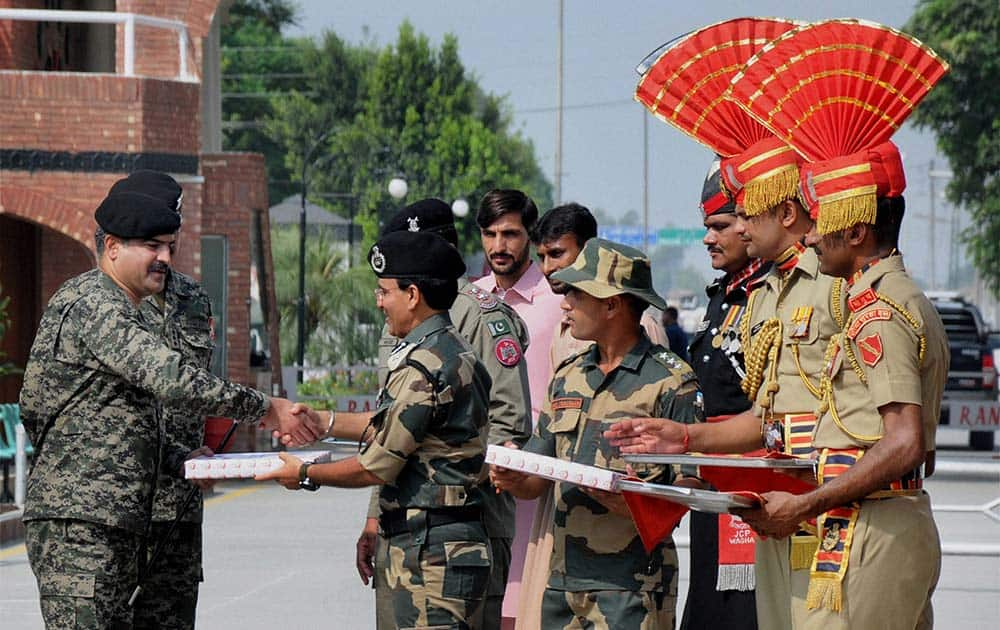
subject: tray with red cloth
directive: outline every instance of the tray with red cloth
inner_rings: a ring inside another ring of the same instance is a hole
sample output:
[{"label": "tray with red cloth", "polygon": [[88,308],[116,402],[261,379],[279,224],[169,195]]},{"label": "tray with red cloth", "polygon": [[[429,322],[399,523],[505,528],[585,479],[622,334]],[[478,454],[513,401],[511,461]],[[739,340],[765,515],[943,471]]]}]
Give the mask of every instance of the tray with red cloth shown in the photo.
[{"label": "tray with red cloth", "polygon": [[722,492],[747,492],[759,494],[772,491],[779,491],[802,494],[815,488],[816,460],[777,453],[762,454],[760,451],[741,455],[688,453],[680,454],[654,454],[628,455],[624,458],[631,463],[691,465],[698,466],[698,475]]}]

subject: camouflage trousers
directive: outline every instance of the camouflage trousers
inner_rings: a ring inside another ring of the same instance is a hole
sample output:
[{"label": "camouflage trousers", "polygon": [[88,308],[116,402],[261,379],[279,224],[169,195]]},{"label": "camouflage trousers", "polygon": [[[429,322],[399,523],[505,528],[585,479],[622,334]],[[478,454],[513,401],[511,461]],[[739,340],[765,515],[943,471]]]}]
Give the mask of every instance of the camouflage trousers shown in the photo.
[{"label": "camouflage trousers", "polygon": [[471,630],[486,628],[483,624],[483,601],[486,594],[490,575],[491,555],[488,540],[481,524],[475,523],[454,523],[426,529],[401,533],[386,540],[387,544],[380,546],[376,567],[390,593],[394,626],[399,629],[420,628]]},{"label": "camouflage trousers", "polygon": [[29,561],[38,583],[40,607],[47,628],[114,629],[128,629],[133,627],[132,611],[126,603],[136,585],[139,559],[144,549],[142,537],[126,530],[84,521],[64,519],[29,520],[25,525],[25,542]]},{"label": "camouflage trousers", "polygon": [[611,590],[571,592],[547,588],[543,596],[541,627],[547,630],[593,629],[624,630],[673,630],[675,623],[676,596],[670,596],[662,592],[618,591]]},{"label": "camouflage trousers", "polygon": [[[134,625],[137,630],[144,629],[185,630],[194,628],[199,585],[202,580],[202,532],[200,523],[181,523],[165,545],[155,565],[149,567],[140,595],[135,604]],[[149,540],[157,542],[164,538],[170,526],[170,522],[152,522]]]}]

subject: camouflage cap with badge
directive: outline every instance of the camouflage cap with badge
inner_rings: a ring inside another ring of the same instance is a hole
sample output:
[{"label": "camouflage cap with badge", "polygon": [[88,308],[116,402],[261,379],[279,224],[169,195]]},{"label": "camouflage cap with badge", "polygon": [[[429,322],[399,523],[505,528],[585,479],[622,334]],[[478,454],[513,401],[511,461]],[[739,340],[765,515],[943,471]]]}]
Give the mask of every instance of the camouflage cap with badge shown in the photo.
[{"label": "camouflage cap with badge", "polygon": [[601,299],[625,293],[636,296],[651,305],[661,310],[666,307],[665,301],[653,289],[649,259],[640,251],[622,244],[599,238],[589,239],[580,254],[572,265],[554,273],[552,277],[587,293]]}]

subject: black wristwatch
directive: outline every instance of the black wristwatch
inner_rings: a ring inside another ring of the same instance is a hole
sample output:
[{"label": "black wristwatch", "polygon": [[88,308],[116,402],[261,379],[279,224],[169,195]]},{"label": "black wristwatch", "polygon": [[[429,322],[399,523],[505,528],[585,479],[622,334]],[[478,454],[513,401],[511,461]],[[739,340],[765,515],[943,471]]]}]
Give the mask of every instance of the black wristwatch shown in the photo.
[{"label": "black wristwatch", "polygon": [[312,464],[312,462],[305,462],[300,466],[299,473],[299,488],[310,491],[315,491],[319,489],[319,485],[311,480],[308,475],[308,469]]}]

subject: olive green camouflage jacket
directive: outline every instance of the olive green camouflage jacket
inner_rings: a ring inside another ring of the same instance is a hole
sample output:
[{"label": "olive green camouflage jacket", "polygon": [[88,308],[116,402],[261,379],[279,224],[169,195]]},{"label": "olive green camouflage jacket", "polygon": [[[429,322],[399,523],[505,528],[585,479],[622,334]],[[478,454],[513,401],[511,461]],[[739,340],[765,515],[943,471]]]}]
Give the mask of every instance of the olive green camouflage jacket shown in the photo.
[{"label": "olive green camouflage jacket", "polygon": [[398,509],[426,509],[482,505],[483,493],[479,486],[484,477],[485,448],[488,428],[487,413],[490,378],[466,341],[455,332],[446,313],[432,315],[415,327],[389,356],[387,381],[380,394],[373,423],[377,432],[359,457],[361,466],[385,482],[380,493],[380,505],[383,513]]},{"label": "olive green camouflage jacket", "polygon": [[[578,463],[626,472],[623,455],[604,438],[602,433],[618,420],[630,417],[661,417],[685,423],[704,421],[702,397],[693,370],[671,351],[652,343],[643,332],[638,344],[624,356],[619,366],[606,374],[598,367],[599,356],[596,344],[564,361],[556,370],[536,428],[525,450]],[[672,583],[677,567],[676,551],[669,537],[647,555],[631,518],[616,515],[572,483],[556,482],[554,486],[553,552],[548,588],[569,591],[615,590],[640,591],[664,591]],[[636,474],[644,480],[668,484],[674,476],[669,467],[635,465]]]}]

